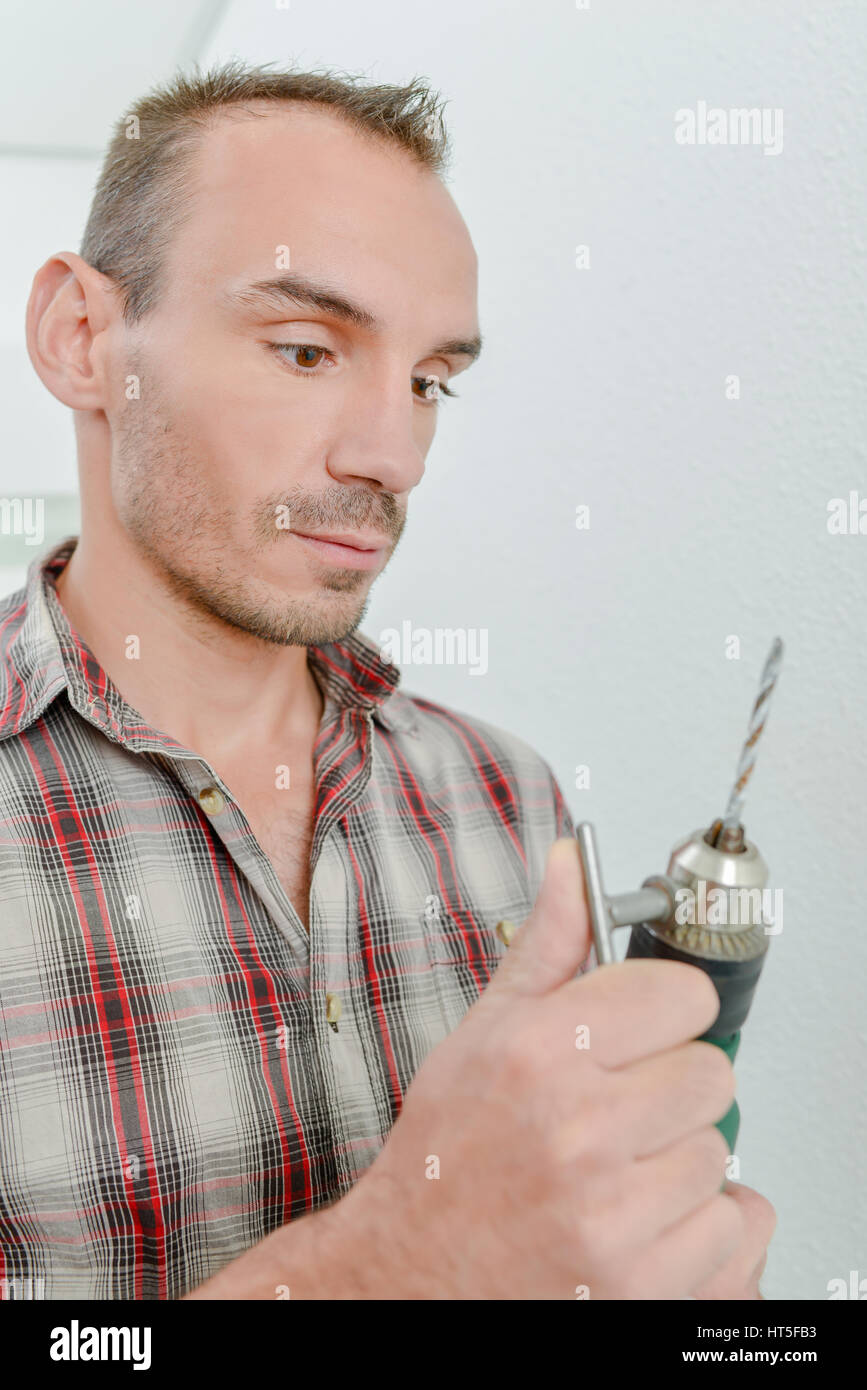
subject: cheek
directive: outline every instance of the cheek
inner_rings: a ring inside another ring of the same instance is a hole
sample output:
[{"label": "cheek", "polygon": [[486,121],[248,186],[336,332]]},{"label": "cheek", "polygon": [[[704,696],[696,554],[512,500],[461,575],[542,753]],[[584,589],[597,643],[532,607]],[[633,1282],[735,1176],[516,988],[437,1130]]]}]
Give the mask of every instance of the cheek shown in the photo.
[{"label": "cheek", "polygon": [[423,458],[425,457],[432,443],[436,431],[438,410],[440,406],[429,409],[422,407],[415,409],[413,424],[413,439]]},{"label": "cheek", "polygon": [[265,490],[287,484],[287,474],[295,475],[304,469],[311,455],[315,455],[323,432],[316,429],[317,422],[310,412],[287,398],[251,400],[234,387],[218,391],[210,383],[201,392],[193,393],[186,402],[183,427],[195,450],[211,461],[215,475],[224,476],[230,489],[243,492],[250,488]]},{"label": "cheek", "polygon": [[167,410],[178,431],[191,445],[194,453],[206,459],[216,490],[226,490],[238,496],[269,493],[320,469],[338,429],[343,403],[334,390],[286,377],[254,351],[228,349],[216,355],[191,340],[184,358],[166,380],[164,393]]}]

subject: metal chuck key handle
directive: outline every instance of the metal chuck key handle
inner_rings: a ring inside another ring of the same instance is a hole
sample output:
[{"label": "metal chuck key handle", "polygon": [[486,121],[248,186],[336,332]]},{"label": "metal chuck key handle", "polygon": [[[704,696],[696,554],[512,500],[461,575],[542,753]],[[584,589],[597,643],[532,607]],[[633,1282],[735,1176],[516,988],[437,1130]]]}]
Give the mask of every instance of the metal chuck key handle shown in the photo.
[{"label": "metal chuck key handle", "polygon": [[[770,940],[763,906],[768,870],[757,847],[747,839],[741,820],[744,790],[754,767],[756,746],[764,728],[783,653],[782,642],[777,637],[766,662],[726,812],[706,830],[699,828],[673,848],[666,873],[645,879],[640,890],[610,897],[604,891],[594,828],[583,822],[577,832],[598,966],[615,962],[611,933],[616,927],[632,926],[627,956],[681,961],[704,970],[714,982],[721,1003],[717,1019],[701,1039],[718,1045],[734,1060]],[[737,1102],[717,1125],[733,1153],[740,1124]]]}]

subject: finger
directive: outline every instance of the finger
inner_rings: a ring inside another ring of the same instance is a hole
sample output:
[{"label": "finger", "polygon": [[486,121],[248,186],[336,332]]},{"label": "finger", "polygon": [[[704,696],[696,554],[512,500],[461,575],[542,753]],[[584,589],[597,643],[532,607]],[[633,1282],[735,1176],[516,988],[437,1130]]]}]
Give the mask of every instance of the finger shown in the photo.
[{"label": "finger", "polygon": [[635,1163],[613,1164],[589,1178],[583,1173],[579,1206],[582,1228],[590,1226],[598,1230],[603,1241],[612,1240],[630,1251],[648,1245],[719,1193],[727,1155],[727,1146],[718,1130],[708,1125],[653,1156]]},{"label": "finger", "polygon": [[586,958],[590,947],[590,927],[577,839],[561,838],[553,843],[548,853],[543,880],[531,914],[512,938],[507,954],[502,959],[485,992],[489,1000],[493,999],[544,994],[573,979]]},{"label": "finger", "polygon": [[574,1040],[577,1027],[583,1025],[588,1031],[589,1048],[597,1065],[618,1069],[701,1036],[713,1022],[719,1013],[719,997],[707,974],[693,966],[673,961],[628,959],[618,964],[607,965],[562,986],[552,1003],[550,1025],[560,1037]]},{"label": "finger", "polygon": [[730,1061],[721,1049],[709,1043],[696,1040],[637,1062],[616,1074],[624,1078],[633,1101],[627,1112],[632,1123],[631,1152],[637,1158],[649,1156],[695,1130],[714,1124],[727,1114],[736,1095],[736,1078]]},{"label": "finger", "polygon": [[648,1290],[635,1295],[642,1298],[677,1299],[692,1295],[696,1287],[704,1285],[726,1264],[742,1242],[744,1219],[738,1203],[726,1193],[717,1193],[714,1197],[666,1230],[647,1250],[636,1258],[635,1285],[639,1288]]},{"label": "finger", "polygon": [[693,1041],[636,1062],[627,1067],[601,1073],[596,1092],[586,1096],[579,1115],[564,1122],[559,1138],[560,1151],[567,1162],[586,1152],[594,1133],[606,1133],[606,1151],[614,1161],[648,1157],[696,1131],[716,1123],[729,1110],[737,1088],[731,1062],[720,1049],[706,1042]]},{"label": "finger", "polygon": [[775,1231],[777,1223],[777,1214],[771,1202],[759,1192],[744,1184],[726,1181],[724,1192],[735,1200],[743,1212],[746,1230],[748,1234],[747,1249],[752,1252],[753,1260],[758,1261],[765,1254]]},{"label": "finger", "polygon": [[742,1300],[755,1298],[758,1290],[758,1280],[764,1268],[767,1256],[767,1248],[776,1226],[776,1214],[770,1202],[756,1191],[744,1185],[727,1182],[724,1189],[725,1194],[733,1199],[743,1214],[744,1232],[742,1241],[727,1263],[707,1281],[693,1291],[693,1296],[698,1299],[715,1300]]}]

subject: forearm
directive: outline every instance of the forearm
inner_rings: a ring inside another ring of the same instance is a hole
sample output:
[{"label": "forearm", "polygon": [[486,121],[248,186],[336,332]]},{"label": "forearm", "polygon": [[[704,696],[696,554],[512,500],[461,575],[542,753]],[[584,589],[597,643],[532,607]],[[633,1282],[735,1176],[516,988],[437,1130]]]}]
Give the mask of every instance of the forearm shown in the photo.
[{"label": "forearm", "polygon": [[362,1235],[346,1218],[341,1201],[332,1206],[297,1219],[268,1236],[187,1295],[186,1299],[229,1300],[320,1299],[324,1300],[373,1296],[363,1291],[366,1275],[374,1261],[360,1258]]},{"label": "forearm", "polygon": [[187,1295],[187,1299],[226,1300],[332,1300],[423,1299],[431,1295],[430,1271],[419,1257],[420,1248],[428,1250],[431,1240],[417,1241],[411,1235],[412,1224],[389,1180],[374,1181],[368,1172],[341,1200],[315,1213],[303,1216],[274,1232]]}]

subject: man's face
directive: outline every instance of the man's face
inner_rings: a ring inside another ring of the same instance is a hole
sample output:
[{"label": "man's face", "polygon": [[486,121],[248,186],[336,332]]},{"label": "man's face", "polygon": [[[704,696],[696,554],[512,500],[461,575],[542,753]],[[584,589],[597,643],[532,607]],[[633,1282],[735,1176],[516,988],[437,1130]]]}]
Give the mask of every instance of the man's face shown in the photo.
[{"label": "man's face", "polygon": [[[394,549],[403,528],[409,491],[420,481],[440,408],[426,377],[445,383],[472,360],[460,347],[476,338],[476,257],[464,223],[441,182],[400,150],[359,135],[325,109],[265,107],[261,115],[219,121],[195,158],[190,216],[164,252],[165,277],[158,306],[132,330],[116,324],[118,358],[107,415],[112,432],[112,494],[120,520],[135,542],[175,589],[201,609],[266,641],[307,644],[338,640],[358,626],[366,609],[371,585]],[[311,283],[318,292],[364,311],[348,317],[337,303],[311,303],[250,290],[253,283],[291,278]],[[302,538],[302,533],[348,534],[374,550],[344,549]],[[140,399],[125,399],[129,376],[140,378]]]}]

